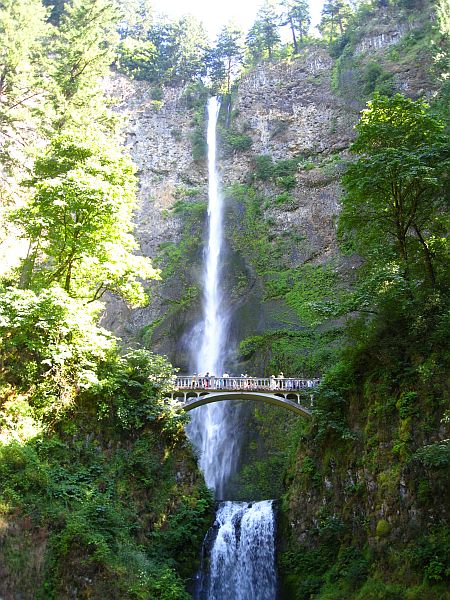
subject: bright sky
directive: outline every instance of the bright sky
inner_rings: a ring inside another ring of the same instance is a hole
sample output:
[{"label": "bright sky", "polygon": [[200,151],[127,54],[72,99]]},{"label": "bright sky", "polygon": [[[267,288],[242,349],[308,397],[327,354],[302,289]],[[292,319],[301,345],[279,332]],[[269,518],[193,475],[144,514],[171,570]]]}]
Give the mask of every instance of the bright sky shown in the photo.
[{"label": "bright sky", "polygon": [[[225,24],[232,19],[246,31],[247,31],[254,21],[256,13],[263,0],[223,0],[219,1],[209,0],[153,0],[152,4],[155,10],[173,17],[185,14],[191,14],[202,20],[212,38],[214,38],[219,29]],[[309,0],[312,23],[313,26],[319,22],[323,0]]]}]

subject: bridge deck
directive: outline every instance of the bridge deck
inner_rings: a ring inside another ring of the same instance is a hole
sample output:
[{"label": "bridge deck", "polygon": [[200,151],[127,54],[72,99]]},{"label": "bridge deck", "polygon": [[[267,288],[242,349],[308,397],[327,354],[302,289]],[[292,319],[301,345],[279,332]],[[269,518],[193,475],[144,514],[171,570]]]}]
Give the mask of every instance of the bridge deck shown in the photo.
[{"label": "bridge deck", "polygon": [[261,378],[249,377],[180,376],[176,378],[174,390],[171,394],[172,399],[181,404],[184,410],[189,411],[203,405],[226,400],[243,400],[260,401],[288,409],[308,418],[311,414],[310,408],[303,405],[306,404],[312,405],[314,388],[319,384],[319,379],[301,379],[278,377]]},{"label": "bridge deck", "polygon": [[275,392],[281,390],[285,392],[296,392],[313,388],[319,384],[320,379],[306,379],[271,377],[267,378],[251,377],[223,377],[177,376],[175,383],[175,388],[180,391],[191,390],[198,390],[207,391],[211,390],[220,391],[233,391],[240,390],[263,391]]}]

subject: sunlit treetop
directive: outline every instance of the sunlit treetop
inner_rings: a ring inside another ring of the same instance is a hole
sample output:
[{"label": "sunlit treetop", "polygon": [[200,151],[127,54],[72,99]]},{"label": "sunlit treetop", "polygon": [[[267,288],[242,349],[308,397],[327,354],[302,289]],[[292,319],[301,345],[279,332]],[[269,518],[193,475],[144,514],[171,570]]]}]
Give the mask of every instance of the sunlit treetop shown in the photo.
[{"label": "sunlit treetop", "polygon": [[361,120],[356,127],[358,134],[358,138],[352,146],[351,150],[357,153],[366,151],[370,149],[382,148],[415,147],[427,143],[442,132],[445,124],[429,110],[429,106],[424,100],[413,100],[400,94],[390,97],[375,94],[373,100],[368,103],[368,108],[362,112]]}]

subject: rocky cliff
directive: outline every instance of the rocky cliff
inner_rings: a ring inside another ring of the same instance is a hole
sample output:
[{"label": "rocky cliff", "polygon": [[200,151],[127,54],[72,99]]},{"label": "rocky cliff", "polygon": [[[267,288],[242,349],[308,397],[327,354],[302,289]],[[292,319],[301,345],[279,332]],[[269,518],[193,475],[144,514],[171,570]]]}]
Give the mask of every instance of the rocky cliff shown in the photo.
[{"label": "rocky cliff", "polygon": [[[375,59],[385,70],[394,89],[416,95],[433,89],[429,54],[421,67],[415,69],[399,54],[405,44],[409,53],[422,52],[422,46],[406,38],[428,27],[431,21],[428,12],[419,23],[413,23],[387,12],[364,29],[343,55],[334,60],[324,48],[307,46],[297,58],[275,63],[263,63],[242,77],[232,95],[223,101],[221,174],[229,208],[227,220],[229,251],[227,283],[231,308],[234,312],[233,344],[250,335],[282,327],[287,314],[294,330],[301,326],[297,316],[282,298],[268,298],[266,282],[273,264],[264,269],[258,263],[265,253],[282,254],[284,269],[296,269],[306,265],[319,265],[333,262],[333,269],[341,271],[351,269],[353,263],[339,257],[336,241],[335,223],[339,208],[339,179],[354,132],[353,127],[364,104],[365,70]],[[138,168],[140,206],[135,218],[137,235],[143,253],[152,257],[162,269],[162,280],[152,287],[149,307],[130,311],[122,302],[110,299],[103,324],[124,338],[126,344],[146,342],[181,367],[188,368],[187,341],[190,329],[198,318],[202,236],[204,227],[207,177],[205,159],[202,153],[205,94],[197,87],[156,89],[144,82],[136,82],[114,74],[107,83],[107,88],[126,124],[126,143]],[[274,162],[294,160],[289,182],[272,177],[255,177],[255,159],[269,156]],[[249,189],[236,193],[236,185],[250,186],[259,199],[260,211],[257,217],[262,227],[259,232],[247,230],[242,217],[248,210]],[[270,242],[263,247],[251,249],[245,240],[259,235]],[[249,318],[249,306],[262,306],[258,318]]]}]

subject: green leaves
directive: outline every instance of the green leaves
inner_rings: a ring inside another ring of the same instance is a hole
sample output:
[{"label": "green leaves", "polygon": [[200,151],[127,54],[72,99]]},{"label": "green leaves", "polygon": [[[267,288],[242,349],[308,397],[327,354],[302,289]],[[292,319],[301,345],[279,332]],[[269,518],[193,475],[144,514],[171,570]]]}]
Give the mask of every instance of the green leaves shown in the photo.
[{"label": "green leaves", "polygon": [[450,465],[450,440],[443,440],[440,442],[436,442],[427,446],[425,446],[416,451],[415,457],[423,463],[426,468],[431,469],[447,469]]},{"label": "green leaves", "polygon": [[323,3],[322,16],[319,28],[322,34],[328,36],[330,44],[332,43],[334,38],[340,35],[342,36],[352,15],[352,10],[348,3],[344,0],[330,0]]},{"label": "green leaves", "polygon": [[433,286],[438,284],[440,266],[444,261],[443,247],[436,244],[436,253],[432,248],[437,237],[441,237],[444,231],[445,191],[446,181],[450,160],[443,130],[443,123],[431,113],[428,106],[422,101],[413,101],[398,94],[391,98],[376,94],[362,115],[361,120],[357,126],[358,137],[350,149],[361,156],[348,169],[343,178],[343,183],[347,193],[343,201],[343,208],[339,225],[341,233],[354,238],[357,251],[367,259],[366,270],[374,272],[390,264],[394,272],[396,264],[407,282],[415,278],[420,285],[426,284]]},{"label": "green leaves", "polygon": [[210,75],[215,84],[218,86],[220,91],[229,94],[231,90],[231,85],[233,77],[237,75],[240,66],[242,65],[244,56],[243,33],[234,23],[231,22],[223,27],[219,33],[214,47],[207,52],[207,59]]},{"label": "green leaves", "polygon": [[308,33],[308,29],[311,21],[309,10],[309,5],[307,0],[281,0],[280,4],[283,10],[282,19],[282,24],[291,26],[290,27],[293,39],[294,51],[298,53],[298,43],[297,36],[299,36],[301,44]]},{"label": "green leaves", "polygon": [[40,289],[53,282],[59,283],[71,295],[97,301],[107,290],[122,295],[131,305],[143,305],[146,301],[142,286],[136,278],[147,279],[158,277],[158,272],[152,268],[150,260],[132,253],[136,246],[132,231],[131,217],[135,202],[135,188],[134,167],[130,160],[120,152],[104,145],[107,141],[81,140],[76,134],[68,133],[54,137],[47,151],[36,160],[34,176],[27,184],[34,187],[35,193],[29,205],[16,211],[13,215],[14,222],[22,227],[24,235],[30,240],[30,252],[23,265],[22,286]]},{"label": "green leaves", "polygon": [[428,143],[439,141],[444,125],[430,110],[429,105],[422,100],[413,100],[400,94],[390,97],[375,94],[373,100],[368,103],[368,108],[362,112],[361,120],[356,127],[359,135],[351,148],[354,153],[373,153],[382,149],[406,147],[410,150],[416,150]]},{"label": "green leaves", "polygon": [[36,99],[41,94],[43,86],[43,66],[46,61],[43,48],[51,29],[46,23],[47,11],[39,0],[4,0],[0,5],[0,99],[0,133],[5,134],[2,138],[2,147],[0,153],[0,158],[4,164],[11,163],[17,160],[17,148],[14,149],[15,135],[19,140],[23,140],[23,129],[16,126],[26,121],[28,130],[31,125],[37,126],[35,115]]},{"label": "green leaves", "polygon": [[207,43],[206,33],[201,23],[193,17],[188,15],[172,21],[161,19],[151,24],[143,40],[141,34],[130,33],[119,46],[118,61],[118,69],[135,78],[162,84],[172,85],[199,80],[201,76],[206,75],[205,62],[205,54]]},{"label": "green leaves", "polygon": [[44,414],[53,413],[53,417],[60,411],[68,407],[79,390],[91,388],[97,381],[97,364],[104,359],[114,346],[112,335],[95,325],[94,320],[98,315],[99,306],[91,305],[89,310],[78,301],[69,297],[61,288],[55,286],[37,295],[29,290],[8,289],[0,295],[0,354],[1,376],[5,382],[26,391],[30,388],[34,390],[34,404]]},{"label": "green leaves", "polygon": [[275,5],[272,0],[265,0],[258,11],[256,19],[249,31],[246,38],[246,42],[249,53],[252,59],[253,64],[265,58],[272,59],[275,48],[280,44],[280,37],[278,31],[278,21],[279,19]]},{"label": "green leaves", "polygon": [[165,426],[169,434],[178,435],[184,422],[184,417],[173,413],[167,401],[168,394],[171,389],[173,380],[173,368],[166,358],[152,353],[146,350],[135,350],[108,363],[102,372],[100,380],[95,392],[100,396],[102,408],[99,414],[114,420],[125,430],[136,430],[153,421],[161,419],[166,421]]},{"label": "green leaves", "polygon": [[97,79],[105,74],[113,60],[115,52],[115,47],[118,42],[117,26],[120,16],[116,4],[110,0],[71,0],[65,6],[54,41],[53,51],[55,58],[53,75],[56,85],[54,101],[58,104],[62,103],[63,110],[68,104],[79,105],[88,102],[93,89],[97,87]]}]

